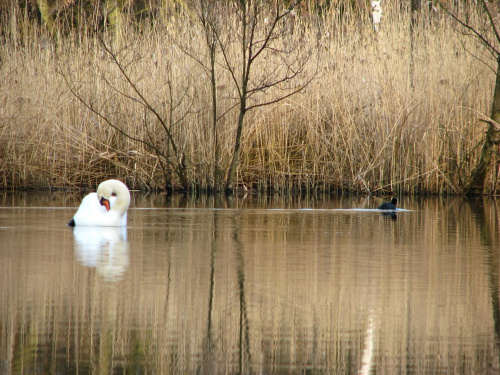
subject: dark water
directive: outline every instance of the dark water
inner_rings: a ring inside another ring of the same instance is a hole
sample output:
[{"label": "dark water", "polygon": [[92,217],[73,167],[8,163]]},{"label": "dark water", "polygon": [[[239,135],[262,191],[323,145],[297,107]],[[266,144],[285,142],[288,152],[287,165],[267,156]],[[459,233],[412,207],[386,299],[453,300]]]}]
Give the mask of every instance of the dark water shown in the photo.
[{"label": "dark water", "polygon": [[499,275],[500,263],[498,203],[493,198],[471,202],[461,199],[402,199],[401,210],[394,218],[373,210],[380,202],[377,198],[323,199],[292,199],[284,197],[202,198],[133,194],[127,229],[65,227],[78,205],[82,195],[34,194],[0,196],[0,374],[152,374],[189,373],[212,374],[236,373],[387,374],[499,374]]}]

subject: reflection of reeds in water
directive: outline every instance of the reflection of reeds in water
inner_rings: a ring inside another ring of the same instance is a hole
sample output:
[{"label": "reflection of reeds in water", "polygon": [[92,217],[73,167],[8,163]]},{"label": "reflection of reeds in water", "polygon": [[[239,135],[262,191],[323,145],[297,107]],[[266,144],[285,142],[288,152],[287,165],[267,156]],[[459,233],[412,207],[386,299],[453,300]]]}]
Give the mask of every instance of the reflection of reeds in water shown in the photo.
[{"label": "reflection of reeds in water", "polygon": [[[55,369],[77,369],[81,372],[175,372],[232,373],[236,372],[293,373],[310,370],[335,373],[355,373],[363,369],[363,356],[372,341],[371,367],[378,372],[400,374],[408,369],[428,373],[448,372],[483,373],[489,368],[497,369],[488,268],[483,235],[486,226],[494,233],[493,220],[479,222],[472,217],[470,206],[451,201],[447,206],[422,205],[419,213],[404,213],[393,222],[379,215],[345,214],[322,212],[194,211],[165,211],[151,219],[151,212],[135,210],[128,231],[130,266],[121,280],[109,284],[93,270],[75,262],[72,231],[62,230],[49,237],[41,235],[21,239],[16,231],[1,232],[0,273],[0,318],[2,323],[0,352],[4,373],[51,372]],[[486,205],[484,217],[497,217],[493,205]],[[28,222],[26,213],[18,211],[18,220]]]}]

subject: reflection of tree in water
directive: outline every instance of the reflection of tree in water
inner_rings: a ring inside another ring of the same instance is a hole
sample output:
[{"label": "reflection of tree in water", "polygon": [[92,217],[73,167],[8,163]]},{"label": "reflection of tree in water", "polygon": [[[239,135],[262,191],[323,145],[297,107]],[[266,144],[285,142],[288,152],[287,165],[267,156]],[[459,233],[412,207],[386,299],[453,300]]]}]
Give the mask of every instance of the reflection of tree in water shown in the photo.
[{"label": "reflection of tree in water", "polygon": [[216,244],[218,235],[218,212],[214,210],[212,229],[213,230],[210,243],[210,274],[209,289],[207,325],[207,330],[204,342],[203,358],[204,358],[203,364],[209,366],[212,371],[209,371],[205,368],[200,369],[201,372],[209,373],[213,373],[215,369],[214,364],[216,357],[214,354],[216,349],[212,330],[212,317],[214,305],[215,273],[215,258],[217,246]]},{"label": "reflection of tree in water", "polygon": [[[239,292],[239,341],[238,373],[243,373],[251,371],[246,366],[251,363],[249,329],[246,305],[245,288],[245,262],[243,244],[240,238],[240,230],[239,217],[235,215],[231,217],[232,225],[232,238],[235,246],[237,265],[236,263],[237,280]],[[219,211],[213,211],[212,234],[210,240],[210,275],[208,299],[207,320],[207,329],[203,347],[203,356],[204,360],[199,371],[206,373],[217,373],[217,352],[216,341],[213,336],[213,319],[215,299],[216,269],[215,265],[217,249],[218,234],[220,215]],[[233,206],[231,198],[226,202],[229,207]]]},{"label": "reflection of tree in water", "polygon": [[[251,363],[249,339],[249,328],[247,314],[245,294],[245,269],[244,271],[245,263],[243,245],[239,237],[239,228],[238,223],[234,222],[233,229],[233,237],[236,247],[235,249],[237,253],[237,277],[239,289],[240,324],[239,331],[239,373],[243,373],[245,369],[245,363]],[[232,220],[236,221],[235,216]]]},{"label": "reflection of tree in water", "polygon": [[[489,288],[490,292],[492,306],[493,318],[495,330],[495,342],[497,347],[497,351],[500,359],[500,326],[499,275],[500,262],[498,248],[498,242],[494,234],[497,231],[492,231],[490,227],[491,220],[488,219],[485,210],[485,201],[469,201],[472,212],[476,220],[475,221],[480,225],[481,233],[480,232],[481,241],[484,246],[487,264]],[[491,203],[495,213],[495,218],[494,223],[496,228],[498,228],[499,220],[499,213],[497,208],[496,199],[492,198],[493,199]]]}]

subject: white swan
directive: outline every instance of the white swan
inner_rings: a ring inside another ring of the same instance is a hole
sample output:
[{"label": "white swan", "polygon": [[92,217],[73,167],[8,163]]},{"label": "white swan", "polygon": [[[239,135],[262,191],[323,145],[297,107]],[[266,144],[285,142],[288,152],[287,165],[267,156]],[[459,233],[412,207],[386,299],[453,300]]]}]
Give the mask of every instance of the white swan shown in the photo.
[{"label": "white swan", "polygon": [[[84,197],[80,206],[73,218],[69,221],[67,225],[72,226],[127,226],[127,213],[130,203],[130,192],[126,185],[120,181],[112,179],[103,182],[98,186],[97,193],[91,193]],[[113,194],[117,195],[114,198]]]}]

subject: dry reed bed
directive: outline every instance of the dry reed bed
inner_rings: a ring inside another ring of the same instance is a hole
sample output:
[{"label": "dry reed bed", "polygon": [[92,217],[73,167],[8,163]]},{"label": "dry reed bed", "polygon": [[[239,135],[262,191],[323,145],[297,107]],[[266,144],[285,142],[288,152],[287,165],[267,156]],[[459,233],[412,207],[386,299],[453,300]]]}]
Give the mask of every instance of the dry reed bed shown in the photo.
[{"label": "dry reed bed", "polygon": [[[319,54],[305,66],[309,76],[316,74],[314,81],[300,93],[282,102],[250,111],[247,115],[238,178],[238,185],[262,190],[305,189],[343,189],[369,192],[384,191],[457,193],[471,172],[477,157],[485,126],[476,119],[488,114],[495,74],[473,57],[485,54],[471,40],[460,36],[446,19],[423,20],[416,28],[414,51],[414,88],[410,87],[410,43],[408,15],[396,11],[386,13],[382,32],[375,36],[368,23],[362,25],[346,16],[340,23],[335,17],[297,22],[295,32],[280,42],[300,44],[305,52],[309,47]],[[53,188],[94,186],[102,179],[112,176],[122,179],[135,188],[163,188],[168,178],[176,179],[152,150],[139,142],[127,138],[110,128],[103,119],[90,111],[71,93],[65,79],[80,96],[121,129],[134,137],[149,140],[169,154],[166,135],[152,115],[130,97],[138,98],[92,33],[50,39],[40,28],[31,27],[23,45],[8,41],[1,45],[0,94],[0,188]],[[106,41],[118,55],[128,74],[148,100],[170,125],[173,136],[188,161],[190,183],[201,188],[213,187],[214,167],[222,178],[231,158],[237,114],[236,110],[228,111],[218,122],[219,158],[214,162],[209,78],[200,65],[186,54],[186,50],[204,60],[207,55],[200,26],[181,19],[166,26],[159,24],[139,32],[127,28],[113,38],[105,36]],[[219,115],[235,105],[235,91],[227,71],[218,69]],[[273,61],[265,60],[255,66],[256,77]],[[190,47],[175,42],[188,40]],[[236,45],[230,52],[237,55]]]}]

